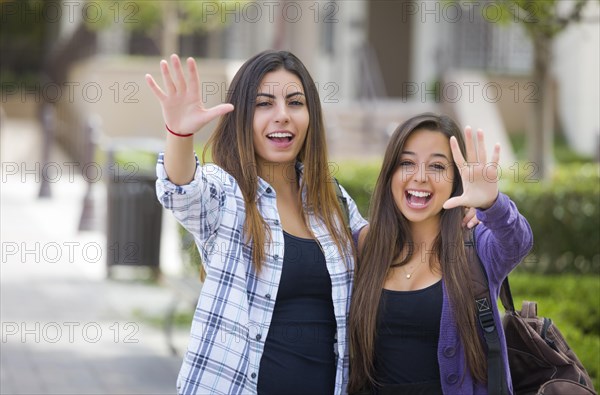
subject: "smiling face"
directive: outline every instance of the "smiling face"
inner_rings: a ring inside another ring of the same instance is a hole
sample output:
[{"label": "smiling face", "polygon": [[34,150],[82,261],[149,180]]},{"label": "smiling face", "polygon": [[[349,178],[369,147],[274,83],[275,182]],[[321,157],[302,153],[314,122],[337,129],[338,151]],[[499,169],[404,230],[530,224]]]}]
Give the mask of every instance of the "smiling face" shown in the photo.
[{"label": "smiling face", "polygon": [[262,80],[257,92],[253,123],[254,148],[259,168],[263,168],[267,163],[277,163],[282,164],[295,162],[306,138],[309,122],[309,113],[301,81],[296,75],[282,68],[266,74]]},{"label": "smiling face", "polygon": [[410,223],[419,223],[429,221],[439,221],[443,203],[450,197],[453,189],[454,169],[448,137],[440,132],[423,129],[417,129],[407,139],[402,150],[398,166],[394,173],[391,184],[393,197],[396,205]]}]

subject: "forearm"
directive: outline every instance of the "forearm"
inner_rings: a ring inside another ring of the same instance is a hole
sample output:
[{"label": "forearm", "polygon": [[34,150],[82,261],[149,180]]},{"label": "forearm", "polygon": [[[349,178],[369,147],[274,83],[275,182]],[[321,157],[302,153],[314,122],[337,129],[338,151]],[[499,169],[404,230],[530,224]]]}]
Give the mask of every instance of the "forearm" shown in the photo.
[{"label": "forearm", "polygon": [[492,262],[498,271],[496,274],[498,282],[523,259],[532,247],[533,237],[530,226],[525,218],[520,214],[512,201],[505,194],[499,194],[498,199],[490,209],[484,211],[478,210],[477,215],[484,225],[475,227],[477,249],[480,257],[483,261]]},{"label": "forearm", "polygon": [[193,141],[193,136],[185,137],[176,136],[167,132],[166,145],[164,156],[164,166],[169,179],[174,185],[184,185],[190,183],[193,179],[196,166],[196,162],[194,154]]}]

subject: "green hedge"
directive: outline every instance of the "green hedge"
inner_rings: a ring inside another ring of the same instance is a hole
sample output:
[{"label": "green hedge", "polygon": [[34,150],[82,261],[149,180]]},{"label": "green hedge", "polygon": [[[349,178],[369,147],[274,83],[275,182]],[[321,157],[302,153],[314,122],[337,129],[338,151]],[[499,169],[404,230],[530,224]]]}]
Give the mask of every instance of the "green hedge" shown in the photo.
[{"label": "green hedge", "polygon": [[520,211],[528,220],[534,233],[534,246],[531,255],[521,264],[521,270],[535,271],[545,273],[559,273],[567,271],[578,273],[600,273],[600,180],[598,164],[589,163],[564,165],[556,169],[550,182],[543,182],[533,179],[526,182],[522,179],[504,180],[501,187],[516,203]]},{"label": "green hedge", "polygon": [[[600,273],[600,174],[598,164],[591,163],[583,164],[579,163],[560,166],[555,171],[552,180],[548,182],[542,182],[532,176],[532,168],[527,164],[516,164],[504,170],[500,190],[510,196],[531,225],[534,235],[534,246],[532,252],[518,268],[522,271],[531,271],[541,273]],[[370,196],[381,166],[376,163],[365,164],[349,163],[339,163],[336,177],[356,202],[361,213],[367,217]]]}]

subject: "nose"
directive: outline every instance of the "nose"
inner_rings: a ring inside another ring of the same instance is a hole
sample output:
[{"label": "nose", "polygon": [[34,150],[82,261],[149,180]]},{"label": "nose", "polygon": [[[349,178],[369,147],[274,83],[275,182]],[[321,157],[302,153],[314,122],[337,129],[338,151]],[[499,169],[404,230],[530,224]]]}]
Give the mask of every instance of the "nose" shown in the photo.
[{"label": "nose", "polygon": [[424,163],[420,163],[416,166],[414,178],[416,182],[423,183],[427,182],[428,176],[426,169],[426,164]]},{"label": "nose", "polygon": [[289,122],[290,118],[288,111],[288,109],[285,101],[278,103],[276,110],[275,121],[276,123],[285,124]]}]

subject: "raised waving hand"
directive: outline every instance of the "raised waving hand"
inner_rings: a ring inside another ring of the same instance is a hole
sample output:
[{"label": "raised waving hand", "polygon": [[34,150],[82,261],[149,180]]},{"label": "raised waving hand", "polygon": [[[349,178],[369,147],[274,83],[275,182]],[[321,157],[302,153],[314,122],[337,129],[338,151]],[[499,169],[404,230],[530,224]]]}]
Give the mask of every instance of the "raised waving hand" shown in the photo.
[{"label": "raised waving hand", "polygon": [[483,131],[477,129],[477,144],[473,141],[471,128],[468,125],[465,129],[466,150],[467,158],[465,159],[460,150],[455,136],[450,138],[450,145],[454,160],[459,170],[463,186],[463,195],[448,199],[443,206],[446,210],[458,206],[473,207],[482,209],[486,209],[492,206],[498,195],[498,165],[500,149],[500,144],[495,144],[493,151],[491,161],[487,162],[487,156],[484,141],[484,136]]},{"label": "raised waving hand", "polygon": [[196,133],[204,126],[215,118],[233,110],[233,105],[228,103],[205,109],[201,101],[200,82],[195,60],[191,57],[186,60],[188,72],[187,80],[184,74],[183,67],[178,56],[174,54],[170,57],[171,63],[171,68],[165,59],[159,63],[164,85],[164,90],[159,86],[150,74],[146,74],[145,79],[160,103],[164,119],[168,128],[176,133],[184,135]]}]

